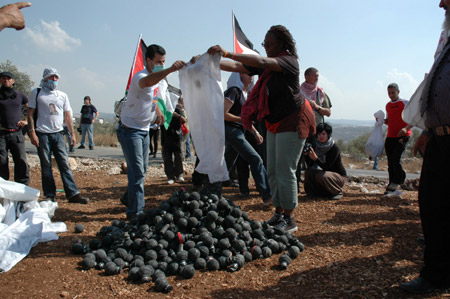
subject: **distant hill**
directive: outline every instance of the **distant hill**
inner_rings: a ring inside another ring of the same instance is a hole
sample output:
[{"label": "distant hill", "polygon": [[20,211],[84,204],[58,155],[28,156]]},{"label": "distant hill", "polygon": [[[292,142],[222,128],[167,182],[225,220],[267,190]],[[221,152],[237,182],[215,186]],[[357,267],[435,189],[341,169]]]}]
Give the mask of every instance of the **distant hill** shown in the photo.
[{"label": "distant hill", "polygon": [[[337,140],[343,140],[345,143],[359,136],[364,134],[369,133],[373,130],[374,122],[373,120],[356,120],[336,119],[332,119],[328,122],[333,126],[333,137]],[[99,118],[101,118],[108,122],[114,122],[115,113],[107,113],[99,112]],[[74,116],[79,118],[79,114],[75,114]]]},{"label": "distant hill", "polygon": [[328,122],[333,126],[333,138],[336,140],[343,140],[345,143],[359,136],[369,133],[371,133],[374,127],[375,121],[373,120],[356,120],[336,119],[332,119]]}]

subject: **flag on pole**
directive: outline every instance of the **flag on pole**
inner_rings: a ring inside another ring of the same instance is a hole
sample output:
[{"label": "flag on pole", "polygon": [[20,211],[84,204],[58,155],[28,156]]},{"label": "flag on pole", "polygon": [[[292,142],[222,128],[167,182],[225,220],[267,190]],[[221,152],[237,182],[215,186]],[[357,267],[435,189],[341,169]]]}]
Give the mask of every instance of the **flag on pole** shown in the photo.
[{"label": "flag on pole", "polygon": [[259,55],[259,53],[253,49],[253,44],[246,36],[243,32],[234,14],[234,12],[232,12],[233,24],[233,33],[234,45],[233,43],[235,53],[244,54],[250,54]]},{"label": "flag on pole", "polygon": [[129,93],[128,92],[131,81],[135,74],[141,71],[145,68],[145,56],[147,47],[145,43],[142,38],[142,33],[139,37],[139,38],[135,53],[131,69],[127,85],[125,94]]},{"label": "flag on pole", "polygon": [[166,78],[158,82],[158,105],[165,119],[164,126],[167,130],[173,117],[173,112],[174,112],[178,102],[178,100],[181,94],[181,90],[169,84],[168,83]]}]

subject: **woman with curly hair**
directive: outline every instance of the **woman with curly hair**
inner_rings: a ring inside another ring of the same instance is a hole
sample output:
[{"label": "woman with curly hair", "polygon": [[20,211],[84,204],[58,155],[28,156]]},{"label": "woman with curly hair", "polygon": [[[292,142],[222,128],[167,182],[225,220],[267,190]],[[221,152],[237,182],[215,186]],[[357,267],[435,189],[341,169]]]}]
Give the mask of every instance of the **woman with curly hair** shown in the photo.
[{"label": "woman with curly hair", "polygon": [[219,53],[224,57],[232,60],[221,60],[220,65],[221,69],[225,71],[246,73],[250,75],[259,75],[259,78],[242,108],[241,119],[245,129],[252,131],[252,122],[255,117],[258,121],[265,120],[267,128],[267,169],[269,185],[272,192],[272,203],[275,208],[274,216],[266,222],[270,225],[281,228],[288,232],[293,232],[298,229],[292,212],[298,206],[297,187],[297,182],[295,174],[297,164],[301,154],[305,139],[315,131],[315,120],[311,107],[300,93],[298,57],[294,39],[289,31],[282,25],[271,26],[262,44],[265,49],[267,57],[255,55],[232,53],[227,51],[219,45],[209,48],[208,53],[212,54]]}]

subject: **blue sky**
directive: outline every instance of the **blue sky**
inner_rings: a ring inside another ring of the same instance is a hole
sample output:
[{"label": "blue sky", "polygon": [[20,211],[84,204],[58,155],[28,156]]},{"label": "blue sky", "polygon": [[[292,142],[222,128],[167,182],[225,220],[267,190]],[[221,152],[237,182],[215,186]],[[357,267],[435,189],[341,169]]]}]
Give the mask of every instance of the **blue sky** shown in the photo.
[{"label": "blue sky", "polygon": [[[0,33],[1,52],[0,61],[11,60],[21,71],[29,74],[36,85],[40,82],[43,69],[48,66],[56,68],[61,75],[59,88],[68,94],[75,113],[80,111],[84,95],[89,95],[99,111],[112,113],[114,101],[123,97],[139,33],[147,44],[155,43],[163,46],[167,52],[166,63],[168,67],[176,60],[188,60],[194,55],[204,53],[210,45],[220,44],[227,50],[232,51],[232,9],[244,31],[260,53],[265,53],[261,45],[265,34],[271,25],[282,24],[288,28],[296,40],[303,83],[303,70],[314,65],[320,72],[319,84],[328,92],[333,104],[331,119],[372,120],[374,112],[385,107],[387,100],[386,86],[392,82],[398,82],[401,91],[400,96],[408,99],[431,66],[445,12],[438,6],[440,1],[408,0],[380,0],[374,1],[358,0],[272,1],[260,0],[220,1],[194,0],[190,1],[174,0],[155,1],[149,0],[118,1],[114,0],[75,1],[61,0],[56,1],[42,0],[32,2],[32,7],[23,9],[27,27],[21,31],[5,29]],[[169,83],[179,87],[178,77],[176,73],[169,76]],[[229,75],[223,72],[223,82]]]}]

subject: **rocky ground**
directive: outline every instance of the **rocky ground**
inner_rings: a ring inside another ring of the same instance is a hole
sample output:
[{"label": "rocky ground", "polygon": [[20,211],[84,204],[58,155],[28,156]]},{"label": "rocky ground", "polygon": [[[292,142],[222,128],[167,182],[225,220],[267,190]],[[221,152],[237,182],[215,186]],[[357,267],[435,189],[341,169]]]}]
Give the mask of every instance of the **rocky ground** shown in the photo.
[{"label": "rocky ground", "polygon": [[[0,293],[2,298],[256,298],[415,298],[399,289],[398,284],[416,277],[422,264],[423,246],[418,242],[421,232],[416,191],[403,190],[401,197],[383,197],[385,180],[376,178],[352,178],[344,190],[344,197],[336,202],[322,198],[308,198],[303,192],[299,194],[299,207],[294,211],[299,230],[295,234],[305,246],[305,251],[284,271],[280,270],[278,263],[279,255],[247,263],[240,271],[232,273],[221,271],[209,272],[197,271],[193,279],[187,280],[177,277],[169,277],[169,282],[175,287],[170,294],[155,293],[153,283],[136,284],[127,281],[127,270],[118,275],[108,276],[97,270],[83,271],[79,265],[82,258],[70,253],[72,244],[79,237],[86,243],[93,238],[102,226],[109,225],[113,219],[125,219],[125,209],[117,199],[125,191],[127,176],[121,173],[121,161],[102,161],[90,159],[74,159],[72,163],[75,179],[82,193],[92,199],[89,205],[69,204],[61,192],[57,197],[59,206],[52,221],[64,221],[69,231],[60,234],[60,240],[38,244],[28,256],[7,273],[0,274]],[[193,167],[192,163],[186,163],[186,183],[167,185],[161,165],[154,165],[150,167],[146,181],[146,201],[148,207],[155,207],[182,187],[191,188],[190,177]],[[238,189],[226,187],[223,194],[247,212],[251,219],[264,220],[271,217],[272,210],[264,209],[260,199],[254,189],[249,199],[240,199]],[[40,173],[38,163],[31,157],[32,171],[32,187],[40,188]],[[80,222],[86,227],[83,233],[76,234],[73,227]],[[444,292],[435,292],[426,298],[445,298]],[[56,174],[57,188],[62,189],[60,178]],[[417,182],[410,181],[408,185],[412,190]]]}]

